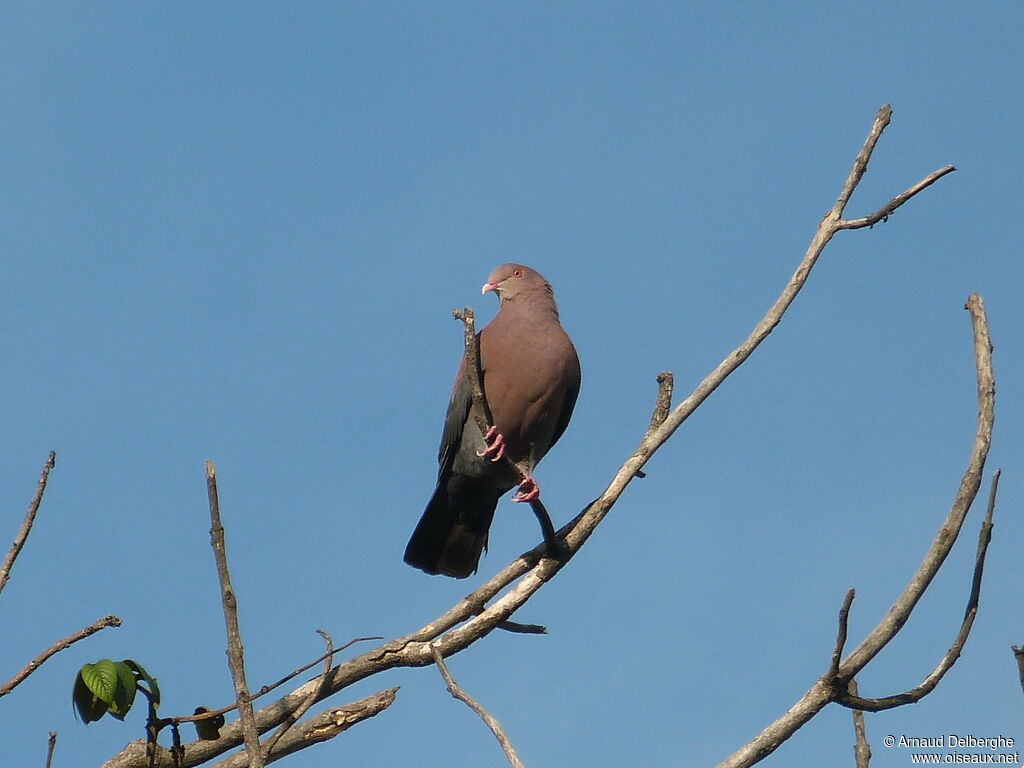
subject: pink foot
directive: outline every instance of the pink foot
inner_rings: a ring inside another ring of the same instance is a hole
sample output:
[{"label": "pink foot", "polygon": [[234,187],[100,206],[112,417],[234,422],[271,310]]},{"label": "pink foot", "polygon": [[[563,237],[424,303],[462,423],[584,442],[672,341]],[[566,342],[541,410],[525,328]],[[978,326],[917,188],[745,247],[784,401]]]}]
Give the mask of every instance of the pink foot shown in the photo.
[{"label": "pink foot", "polygon": [[511,498],[515,502],[530,502],[539,499],[540,495],[540,490],[538,485],[532,476],[526,476],[520,484],[517,493]]},{"label": "pink foot", "polygon": [[504,456],[506,448],[504,438],[497,430],[497,426],[492,426],[484,436],[484,440],[487,445],[482,452],[477,452],[476,456],[483,457],[489,457],[490,462],[497,462]]}]

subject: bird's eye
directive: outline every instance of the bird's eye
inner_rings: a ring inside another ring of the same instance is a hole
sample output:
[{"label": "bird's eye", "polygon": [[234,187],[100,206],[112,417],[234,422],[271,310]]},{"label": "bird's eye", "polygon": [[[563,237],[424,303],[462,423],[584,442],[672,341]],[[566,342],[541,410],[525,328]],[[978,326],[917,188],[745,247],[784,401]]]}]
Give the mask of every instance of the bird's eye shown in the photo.
[{"label": "bird's eye", "polygon": [[513,270],[513,276],[517,278],[522,277],[523,275],[523,270],[518,268]]}]

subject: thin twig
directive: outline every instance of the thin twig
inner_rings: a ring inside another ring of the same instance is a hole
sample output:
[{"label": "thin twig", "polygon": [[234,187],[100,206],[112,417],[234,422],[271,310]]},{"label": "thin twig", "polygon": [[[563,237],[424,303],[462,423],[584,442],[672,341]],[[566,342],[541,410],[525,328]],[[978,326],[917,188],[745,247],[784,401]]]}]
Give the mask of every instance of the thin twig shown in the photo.
[{"label": "thin twig", "polygon": [[274,747],[285,733],[303,716],[322,695],[324,684],[327,679],[327,674],[333,665],[333,657],[334,651],[332,638],[323,630],[317,628],[316,632],[324,639],[327,649],[324,660],[324,673],[319,677],[321,684],[309,694],[306,701],[289,716],[279,727],[277,731],[264,745],[264,755],[268,759]]},{"label": "thin twig", "polygon": [[968,638],[978,611],[985,560],[988,546],[991,540],[992,520],[1001,470],[997,470],[993,475],[985,518],[980,529],[971,589],[961,626],[953,643],[936,668],[915,688],[903,693],[883,698],[864,698],[857,695],[841,695],[837,702],[852,709],[866,711],[881,711],[917,702],[933,690],[959,657]]},{"label": "thin twig", "polygon": [[[250,701],[254,701],[315,666],[334,654],[344,650],[358,642],[385,639],[381,636],[356,637],[331,652],[324,654],[274,682],[263,686],[255,693],[250,695]],[[179,724],[204,720],[228,713],[237,709],[239,704],[235,703],[215,710],[207,709],[201,713],[185,716],[175,716],[160,720],[159,724],[161,728],[170,724]]]},{"label": "thin twig", "polygon": [[116,616],[111,615],[99,619],[86,627],[56,642],[27,664],[7,682],[0,686],[0,696],[7,695],[52,656],[69,647],[73,644],[107,627],[119,627],[122,623],[121,619]]},{"label": "thin twig", "polygon": [[499,624],[498,628],[511,633],[526,634],[547,634],[548,630],[545,626],[536,624],[527,624],[510,621],[504,621]]},{"label": "thin twig", "polygon": [[4,589],[10,576],[10,572],[29,535],[44,494],[50,470],[54,469],[56,456],[54,451],[51,451],[40,475],[34,496],[29,505],[26,515],[0,568],[0,593]]},{"label": "thin twig", "polygon": [[912,197],[944,176],[957,170],[954,165],[948,165],[933,172],[901,194],[896,196],[880,209],[871,215],[857,219],[839,221],[838,229],[849,230],[870,227],[879,222],[886,220],[899,207]]},{"label": "thin twig", "polygon": [[[671,401],[674,385],[674,375],[668,370],[660,372],[656,378],[659,388],[650,423],[645,436],[650,434],[664,422],[671,410]],[[642,470],[637,470],[636,474],[637,478],[646,478],[646,473]]]},{"label": "thin twig", "polygon": [[517,754],[515,749],[498,720],[491,715],[477,702],[458,686],[452,677],[441,654],[435,646],[431,645],[431,650],[436,664],[446,684],[448,692],[455,698],[463,702],[468,706],[481,718],[497,739],[510,764],[515,768],[524,768],[523,764]]},{"label": "thin twig", "polygon": [[657,428],[665,421],[671,409],[671,402],[674,386],[674,377],[672,372],[666,370],[657,375],[656,380],[659,386],[658,394],[648,430],[650,432]]},{"label": "thin twig", "polygon": [[[867,739],[865,720],[863,711],[854,708],[852,714],[855,737],[854,751],[856,768],[869,768],[871,755],[870,745]],[[858,688],[855,678],[848,681],[847,692],[853,696],[858,696]]]},{"label": "thin twig", "polygon": [[233,678],[245,743],[251,768],[263,768],[264,764],[251,701],[245,678],[244,663],[244,653],[237,619],[237,600],[231,583],[227,560],[224,529],[221,523],[215,469],[212,461],[205,461],[209,504],[211,519],[211,541],[221,588],[222,605],[225,618],[229,667]]},{"label": "thin twig", "polygon": [[50,731],[48,737],[47,758],[46,756],[45,768],[51,768],[53,756],[57,739],[57,732],[53,731]]},{"label": "thin twig", "polygon": [[852,195],[862,179],[875,148],[882,134],[891,121],[892,109],[890,104],[886,104],[879,109],[869,134],[855,160],[850,173],[832,210],[837,220],[841,218],[844,210]]},{"label": "thin twig", "polygon": [[851,606],[855,596],[855,588],[850,588],[847,592],[839,612],[837,637],[832,657],[828,675],[834,679],[838,673],[840,662],[847,638],[848,634],[848,618]]}]

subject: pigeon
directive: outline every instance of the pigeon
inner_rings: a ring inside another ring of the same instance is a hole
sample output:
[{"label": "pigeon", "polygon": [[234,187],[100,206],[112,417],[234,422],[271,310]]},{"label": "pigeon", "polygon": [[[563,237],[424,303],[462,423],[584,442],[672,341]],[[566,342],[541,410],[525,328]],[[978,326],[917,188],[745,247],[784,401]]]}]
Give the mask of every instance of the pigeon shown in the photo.
[{"label": "pigeon", "polygon": [[[498,295],[500,311],[478,336],[484,391],[495,423],[484,436],[471,415],[471,384],[465,372],[465,358],[458,369],[445,420],[438,456],[439,469],[436,488],[405,550],[404,562],[429,574],[465,578],[476,572],[498,501],[509,490],[519,485],[514,501],[525,502],[539,498],[539,487],[531,475],[538,463],[563,434],[569,422],[580,389],[581,371],[576,351],[560,322],[551,286],[540,273],[522,264],[506,263],[493,270],[481,291]],[[521,477],[501,457],[508,456],[522,471]]]}]

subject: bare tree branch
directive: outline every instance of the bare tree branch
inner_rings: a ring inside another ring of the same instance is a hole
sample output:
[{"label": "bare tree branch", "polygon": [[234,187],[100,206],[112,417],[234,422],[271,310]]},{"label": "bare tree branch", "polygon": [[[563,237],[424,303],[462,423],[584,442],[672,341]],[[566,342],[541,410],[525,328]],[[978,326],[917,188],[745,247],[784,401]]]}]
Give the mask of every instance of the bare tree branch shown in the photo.
[{"label": "bare tree branch", "polygon": [[56,642],[27,664],[7,682],[0,686],[0,697],[8,694],[51,657],[75,643],[105,628],[121,626],[122,620],[116,616],[111,615],[99,619],[86,627]]},{"label": "bare tree branch", "polygon": [[[371,640],[383,640],[381,636],[355,637],[339,648],[333,649],[276,681],[263,686],[255,693],[250,696],[250,700],[255,700],[261,697],[329,658],[333,658],[334,653],[348,648],[356,643]],[[161,729],[167,725],[178,725],[190,722],[197,722],[214,718],[238,709],[237,702],[220,708],[212,710],[204,708],[201,712],[185,716],[173,716],[159,720],[158,725]]]},{"label": "bare tree branch", "polygon": [[51,768],[52,761],[57,739],[57,732],[53,731],[50,731],[48,737],[47,758],[46,759],[45,768]]},{"label": "bare tree branch", "polygon": [[986,513],[980,530],[971,590],[960,629],[953,643],[936,668],[916,687],[904,693],[882,698],[862,698],[854,693],[842,695],[837,699],[838,703],[856,710],[876,712],[917,702],[933,690],[959,657],[971,631],[978,609],[987,547],[991,540],[992,520],[1001,470],[997,470],[993,475]]},{"label": "bare tree branch", "polygon": [[[854,709],[852,714],[855,737],[855,744],[854,748],[856,768],[869,768],[871,755],[870,745],[867,740],[864,714],[862,710]],[[847,690],[851,696],[858,696],[858,687],[855,679],[850,679]]]},{"label": "bare tree branch", "polygon": [[[547,558],[548,545],[538,545],[522,555],[442,615],[416,631],[387,642],[330,670],[320,696],[327,697],[358,681],[388,669],[432,665],[434,647],[444,658],[460,651],[489,634],[517,610],[561,569],[565,560]],[[809,273],[833,235],[840,229],[843,210],[865,169],[872,150],[892,112],[885,106],[880,112],[838,200],[819,225],[803,259],[778,298],[746,340],[730,354],[699,384],[693,393],[674,408],[657,428],[646,431],[636,450],[626,460],[602,494],[556,534],[564,539],[570,557],[584,544],[643,466],[715,389],[752,354],[776,326],[808,279]],[[788,713],[722,766],[750,765],[774,749],[835,696],[831,683],[822,680]],[[259,729],[265,731],[281,723],[320,686],[320,680],[313,680],[255,713]],[[197,765],[239,744],[242,738],[238,722],[224,727],[221,740],[186,744],[184,768]],[[139,752],[131,745],[104,765],[108,768],[144,768],[146,762],[135,757]],[[852,678],[856,671],[841,664],[840,672]]]},{"label": "bare tree branch", "polygon": [[[978,418],[975,439],[968,465],[951,509],[923,561],[899,597],[879,624],[840,665],[836,676],[826,672],[795,705],[728,759],[719,764],[718,768],[739,768],[752,765],[771,753],[830,702],[845,696],[845,681],[852,679],[901,629],[953,546],[972,503],[978,492],[990,444],[993,424],[995,387],[987,320],[980,295],[971,294],[965,307],[971,312],[978,386]],[[969,606],[967,621],[973,621],[973,611]]]},{"label": "bare tree branch", "polygon": [[221,522],[215,470],[212,460],[205,463],[211,523],[211,545],[213,549],[220,585],[227,637],[227,652],[230,670],[233,678],[243,734],[251,768],[263,768],[264,764],[250,696],[245,678],[244,663],[244,653],[238,623],[236,597],[231,583],[227,560],[224,529]]},{"label": "bare tree branch", "polygon": [[933,172],[901,194],[896,196],[880,209],[871,215],[858,219],[841,221],[838,229],[856,229],[873,226],[880,221],[885,221],[895,210],[906,202],[912,197],[944,176],[955,171],[955,166],[948,165]]},{"label": "bare tree branch", "polygon": [[659,385],[659,390],[648,431],[649,432],[660,426],[668,416],[671,408],[671,402],[674,386],[674,377],[672,372],[666,370],[657,375],[656,380]]},{"label": "bare tree branch", "polygon": [[4,589],[10,576],[10,572],[30,533],[45,491],[49,473],[54,468],[56,456],[55,452],[51,451],[40,475],[34,496],[29,505],[26,515],[0,568],[0,593]]},{"label": "bare tree branch", "polygon": [[847,678],[855,676],[895,635],[904,624],[943,563],[958,535],[972,503],[978,492],[991,441],[994,420],[995,386],[991,355],[992,349],[983,301],[979,295],[973,293],[967,300],[966,307],[971,314],[977,375],[978,403],[978,421],[974,445],[968,465],[951,509],[924,559],[911,581],[883,619],[843,663],[840,674]]},{"label": "bare tree branch", "polygon": [[[378,714],[392,704],[399,689],[395,687],[374,694],[358,701],[338,707],[333,707],[298,723],[284,735],[276,745],[267,761],[272,762],[305,748],[331,739],[357,724]],[[122,752],[107,762],[104,766],[145,766],[149,768],[190,768],[207,762],[227,750],[221,742],[197,742],[187,746],[184,759],[178,763],[174,763],[170,750],[158,745],[151,763],[146,753],[145,740],[138,739],[129,743]],[[241,751],[213,765],[210,768],[246,768],[250,765],[247,752]],[[240,736],[236,744],[241,742]]]},{"label": "bare tree branch", "polygon": [[[358,701],[339,707],[334,707],[299,723],[285,734],[277,743],[267,759],[268,764],[306,748],[329,740],[339,735],[355,725],[377,715],[393,703],[399,688],[395,687],[374,694]],[[239,753],[215,764],[210,768],[248,768],[249,764],[245,753]]]},{"label": "bare tree branch", "polygon": [[850,609],[855,596],[855,588],[850,588],[847,592],[839,613],[837,638],[830,667],[828,674],[834,677],[838,674],[839,665],[848,635],[848,618]]},{"label": "bare tree branch", "polygon": [[431,646],[436,664],[446,684],[448,692],[455,698],[463,702],[481,718],[497,739],[510,764],[515,768],[525,768],[510,740],[498,720],[491,715],[477,702],[464,691],[453,679],[440,653],[436,647]]}]

